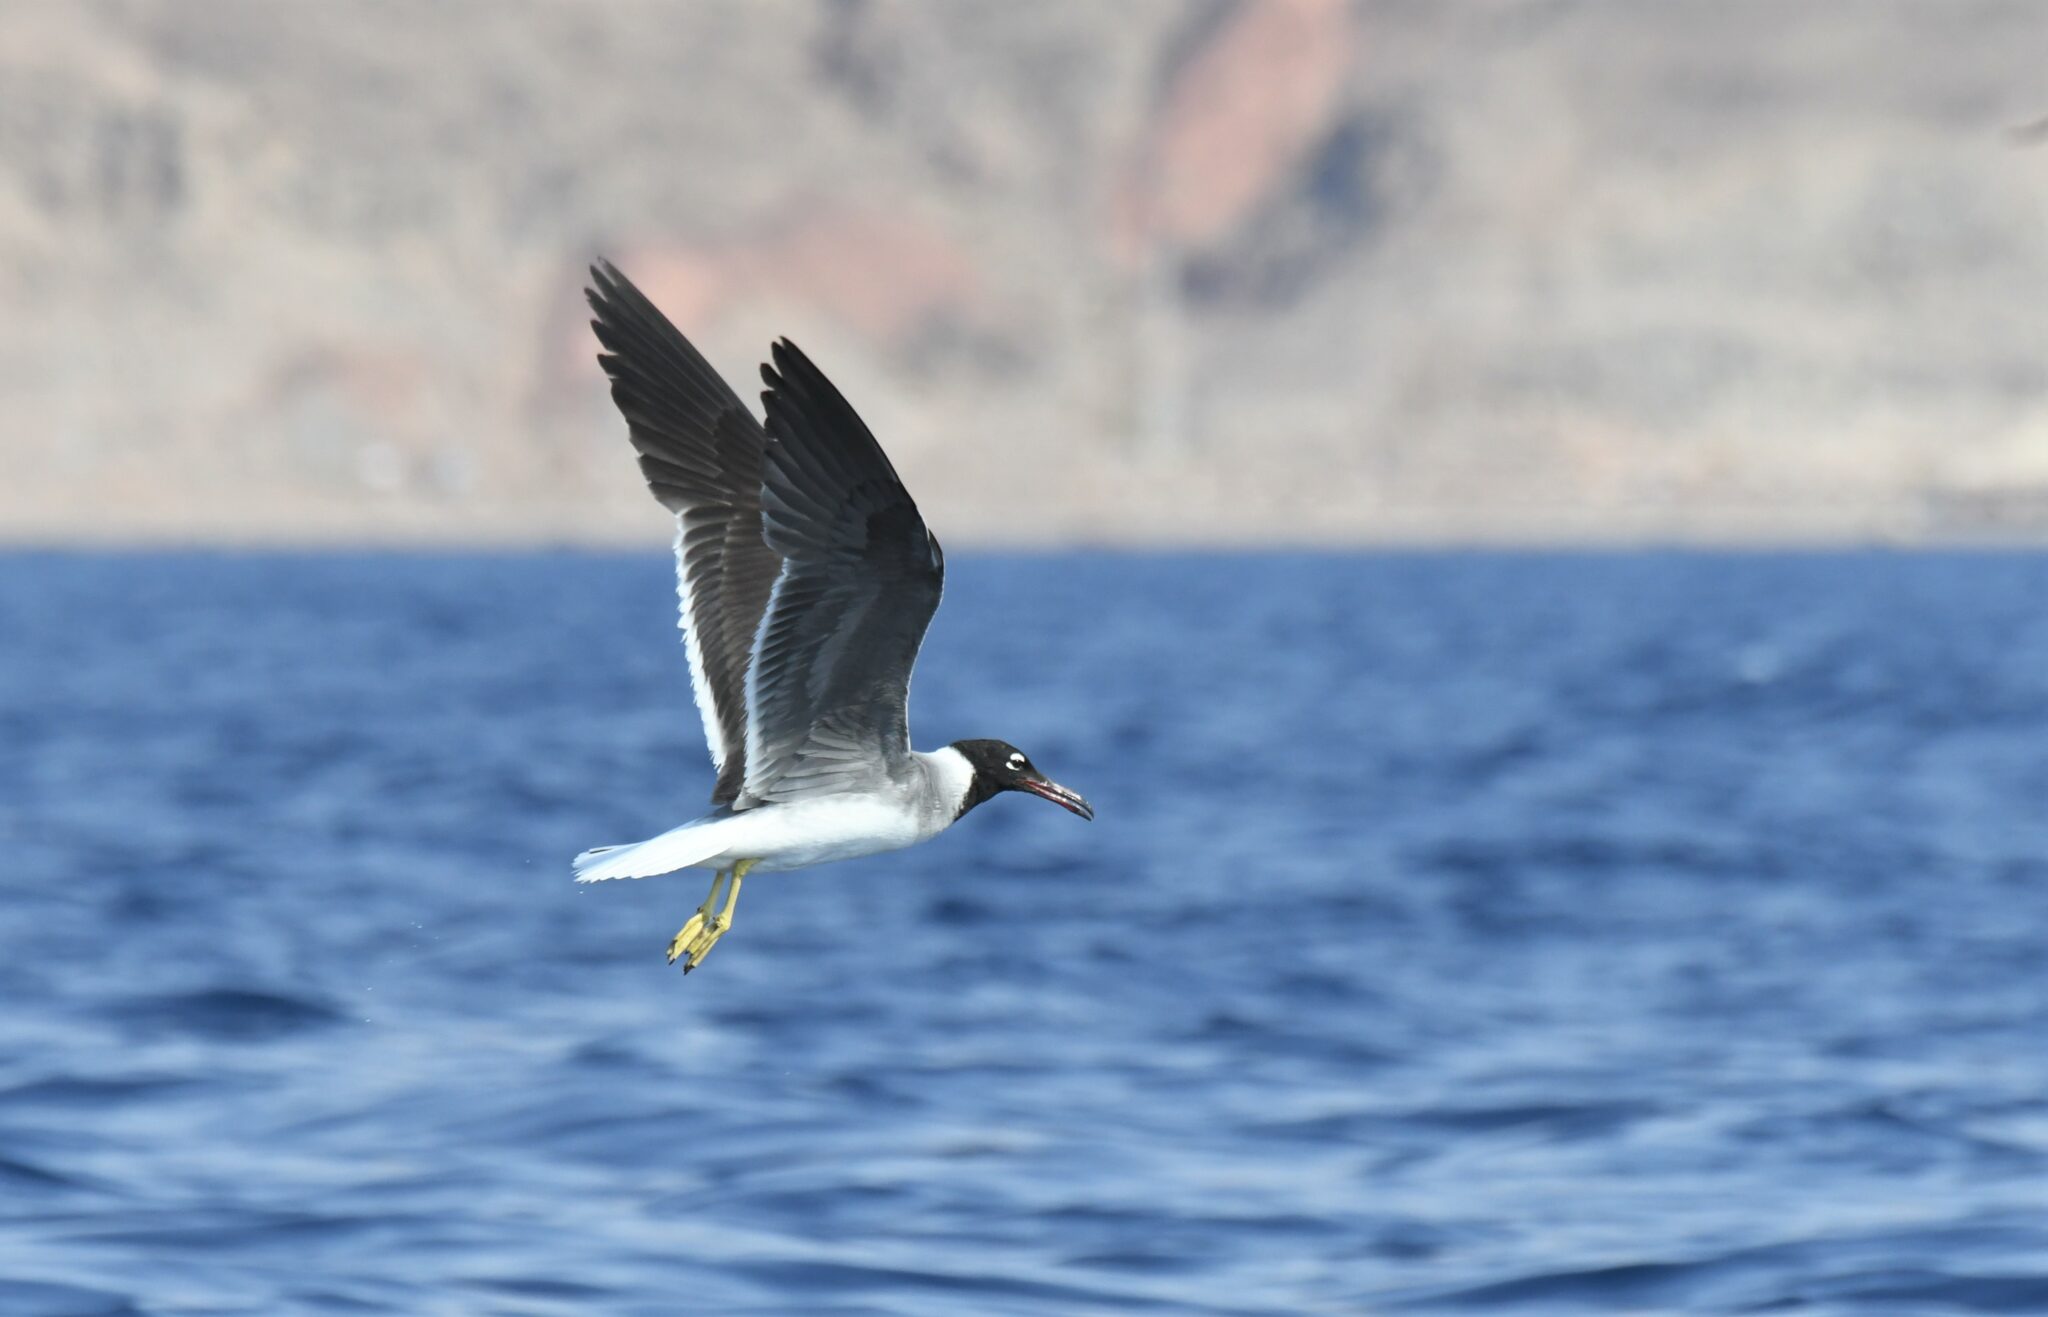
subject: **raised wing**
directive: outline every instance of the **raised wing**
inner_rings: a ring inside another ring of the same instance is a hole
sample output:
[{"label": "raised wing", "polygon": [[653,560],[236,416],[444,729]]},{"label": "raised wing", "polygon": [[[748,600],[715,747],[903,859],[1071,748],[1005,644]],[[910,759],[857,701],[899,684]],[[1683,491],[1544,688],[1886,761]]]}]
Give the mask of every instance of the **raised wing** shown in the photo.
[{"label": "raised wing", "polygon": [[781,563],[762,538],[761,491],[766,434],[741,401],[686,339],[636,287],[607,262],[592,267],[593,330],[606,351],[599,358],[653,494],[676,518],[680,617],[695,695],[717,776],[711,803],[730,804],[747,778],[746,674],[755,637]]},{"label": "raised wing", "polygon": [[941,594],[944,556],[875,438],[838,391],[796,347],[784,339],[773,347],[773,366],[763,367],[767,429],[762,498],[764,538],[783,563],[760,628],[748,681],[747,771],[740,806],[856,787],[902,772],[908,757],[907,692],[914,660]]}]

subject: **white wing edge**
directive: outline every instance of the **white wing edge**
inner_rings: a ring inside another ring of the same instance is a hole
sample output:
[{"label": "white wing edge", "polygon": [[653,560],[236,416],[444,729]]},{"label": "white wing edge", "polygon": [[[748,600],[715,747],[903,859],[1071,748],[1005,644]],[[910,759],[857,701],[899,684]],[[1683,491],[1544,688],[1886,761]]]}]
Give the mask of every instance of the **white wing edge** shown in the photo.
[{"label": "white wing edge", "polygon": [[[684,517],[679,512],[676,516],[677,529],[674,544],[677,571],[678,627],[683,636],[694,695],[714,769],[722,772],[727,755],[716,711],[715,702],[706,676],[700,638],[693,618],[688,567],[685,555]],[[751,672],[748,691],[751,697]]]},{"label": "white wing edge", "polygon": [[757,776],[762,766],[758,712],[761,707],[758,690],[761,667],[759,659],[768,628],[775,616],[783,588],[791,573],[791,560],[784,558],[772,586],[749,649],[749,662],[744,686],[747,705],[745,723],[746,776],[741,785],[741,797],[749,796],[767,784]]},{"label": "white wing edge", "polygon": [[[792,560],[784,558],[757,625],[749,653],[749,662],[744,686],[747,705],[745,723],[746,775],[740,789],[741,799],[752,796],[772,785],[760,776],[767,765],[763,757],[758,722],[758,712],[762,707],[758,691],[761,649],[769,627],[776,614],[781,593],[792,572]],[[922,638],[912,657],[912,668],[905,678],[903,737],[906,749],[910,749],[909,714],[909,693],[917,658],[922,652]],[[942,601],[944,588],[942,579],[940,592]]]}]

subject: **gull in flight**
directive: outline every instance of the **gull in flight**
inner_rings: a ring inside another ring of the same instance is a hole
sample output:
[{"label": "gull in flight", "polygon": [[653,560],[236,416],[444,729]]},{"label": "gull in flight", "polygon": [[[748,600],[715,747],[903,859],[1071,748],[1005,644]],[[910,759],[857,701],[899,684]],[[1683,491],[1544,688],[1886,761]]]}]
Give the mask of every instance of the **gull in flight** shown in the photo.
[{"label": "gull in flight", "polygon": [[1089,802],[1042,774],[1022,751],[998,739],[963,740],[927,753],[910,749],[906,697],[916,655],[941,595],[944,556],[879,444],[842,395],[793,343],[778,340],[763,370],[764,427],[671,322],[613,266],[598,264],[587,293],[603,367],[653,496],[675,517],[680,619],[693,689],[716,772],[709,813],[646,841],[587,850],[573,861],[578,882],[647,877],[688,868],[713,870],[710,893],[668,946],[668,957],[692,971],[730,928],[741,884],[750,873],[784,871],[903,848],[930,839],[999,792],[1027,791],[1092,820]]}]

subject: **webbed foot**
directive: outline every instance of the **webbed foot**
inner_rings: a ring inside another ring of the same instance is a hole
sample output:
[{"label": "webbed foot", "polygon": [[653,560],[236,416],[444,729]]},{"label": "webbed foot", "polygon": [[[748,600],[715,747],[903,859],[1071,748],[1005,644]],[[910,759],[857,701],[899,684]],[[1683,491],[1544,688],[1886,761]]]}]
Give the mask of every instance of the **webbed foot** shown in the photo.
[{"label": "webbed foot", "polygon": [[[672,964],[679,958],[683,959],[685,975],[695,969],[730,928],[741,882],[756,860],[742,860],[729,871],[718,874],[704,903],[678,933],[668,947],[668,961]],[[712,909],[717,900],[721,886],[729,881],[723,906],[714,914]]]}]

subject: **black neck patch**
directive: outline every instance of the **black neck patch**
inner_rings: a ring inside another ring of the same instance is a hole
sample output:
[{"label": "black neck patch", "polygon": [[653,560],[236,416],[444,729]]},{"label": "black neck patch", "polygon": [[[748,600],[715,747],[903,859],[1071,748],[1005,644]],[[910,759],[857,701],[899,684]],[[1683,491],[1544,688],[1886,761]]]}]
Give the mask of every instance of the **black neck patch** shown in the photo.
[{"label": "black neck patch", "polygon": [[990,799],[1004,789],[984,773],[977,769],[971,778],[966,792],[954,817],[955,822],[980,804]]}]

